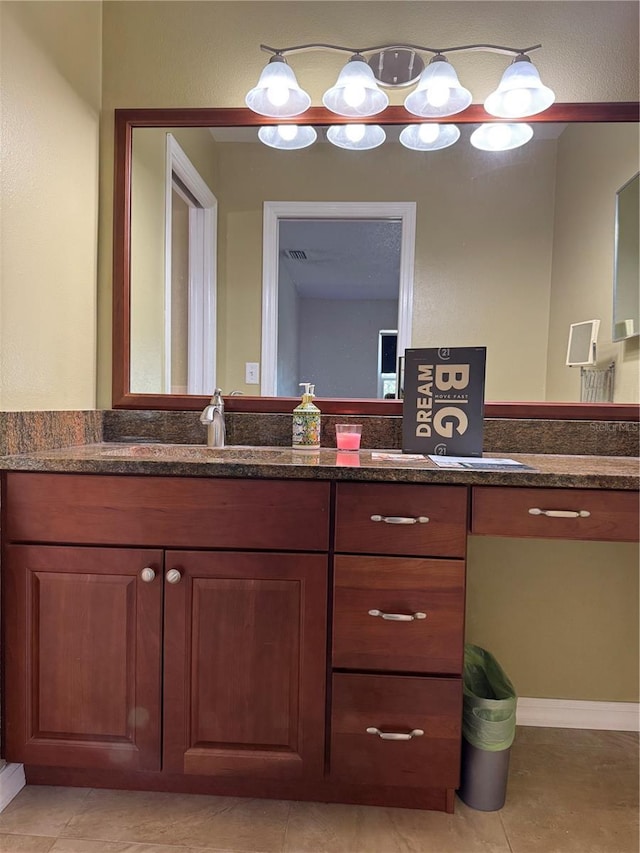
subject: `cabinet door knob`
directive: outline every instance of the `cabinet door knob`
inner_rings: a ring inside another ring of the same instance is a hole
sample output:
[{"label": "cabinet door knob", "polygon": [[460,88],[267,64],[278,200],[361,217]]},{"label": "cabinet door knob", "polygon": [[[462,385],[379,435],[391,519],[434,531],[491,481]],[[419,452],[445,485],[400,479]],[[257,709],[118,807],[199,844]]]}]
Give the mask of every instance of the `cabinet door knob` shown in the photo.
[{"label": "cabinet door knob", "polygon": [[547,510],[539,508],[531,508],[527,511],[531,515],[538,516],[542,515],[547,517],[562,518],[586,518],[590,517],[590,512],[585,510],[578,510],[574,511],[568,510]]},{"label": "cabinet door knob", "polygon": [[175,568],[167,571],[165,578],[169,584],[177,584],[181,581],[182,575],[181,571]]},{"label": "cabinet door knob", "polygon": [[412,614],[408,614],[386,613],[376,609],[368,610],[368,615],[376,617],[380,617],[385,620],[392,621],[400,621],[404,622],[418,620],[422,620],[427,618],[426,613],[422,612],[417,612]]},{"label": "cabinet door knob", "polygon": [[402,732],[386,732],[382,731],[376,727],[368,727],[366,730],[367,733],[376,735],[382,739],[388,740],[403,741],[411,740],[415,737],[419,737],[424,735],[424,731],[420,729],[413,729],[412,731],[404,733]]},{"label": "cabinet door knob", "polygon": [[371,520],[375,522],[383,522],[389,524],[399,524],[412,525],[418,523],[422,524],[429,522],[429,518],[424,516],[416,517],[402,517],[394,516],[372,515]]},{"label": "cabinet door knob", "polygon": [[146,583],[152,582],[156,578],[156,573],[153,568],[146,567],[141,570],[140,575],[141,580]]}]

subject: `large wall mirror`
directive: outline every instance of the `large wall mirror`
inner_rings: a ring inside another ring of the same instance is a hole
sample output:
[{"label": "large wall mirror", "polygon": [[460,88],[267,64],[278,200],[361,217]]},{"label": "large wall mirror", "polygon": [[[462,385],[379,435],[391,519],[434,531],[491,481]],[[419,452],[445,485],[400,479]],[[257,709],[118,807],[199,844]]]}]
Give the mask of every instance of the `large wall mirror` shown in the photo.
[{"label": "large wall mirror", "polygon": [[633,104],[555,105],[534,123],[534,139],[522,148],[501,152],[480,151],[469,145],[470,132],[487,117],[479,106],[455,117],[462,137],[451,149],[428,152],[410,151],[398,142],[398,132],[410,119],[401,107],[392,107],[375,119],[387,131],[387,141],[374,151],[343,151],[326,142],[325,131],[337,119],[322,108],[312,108],[303,120],[316,126],[319,140],[311,147],[296,151],[273,150],[258,141],[259,117],[245,109],[116,110],[113,399],[114,407],[200,409],[216,384],[225,392],[229,411],[290,411],[298,380],[315,381],[324,412],[400,414],[388,363],[407,346],[487,346],[487,416],[637,417],[638,344],[604,339],[599,344],[599,362],[616,361],[623,372],[615,403],[581,403],[578,372],[564,364],[570,324],[599,318],[601,331],[611,327],[617,191],[627,178],[625,161],[638,157],[638,104]]}]

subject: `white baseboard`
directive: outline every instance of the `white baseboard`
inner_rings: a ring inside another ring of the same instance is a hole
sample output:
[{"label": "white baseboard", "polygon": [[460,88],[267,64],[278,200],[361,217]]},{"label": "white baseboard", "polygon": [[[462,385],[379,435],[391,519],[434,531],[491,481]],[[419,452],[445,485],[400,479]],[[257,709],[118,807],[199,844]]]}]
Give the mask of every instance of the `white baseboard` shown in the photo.
[{"label": "white baseboard", "polygon": [[7,764],[0,768],[0,811],[1,813],[26,784],[23,764]]},{"label": "white baseboard", "polygon": [[518,698],[516,719],[517,725],[528,726],[625,731],[640,732],[640,703],[531,698]]}]

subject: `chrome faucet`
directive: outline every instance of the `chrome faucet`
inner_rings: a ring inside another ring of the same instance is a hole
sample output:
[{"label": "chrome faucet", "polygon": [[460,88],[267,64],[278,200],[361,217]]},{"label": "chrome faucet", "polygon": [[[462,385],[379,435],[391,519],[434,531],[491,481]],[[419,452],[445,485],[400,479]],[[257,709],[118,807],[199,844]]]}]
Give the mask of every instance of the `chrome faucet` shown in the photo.
[{"label": "chrome faucet", "polygon": [[222,448],[225,446],[225,436],[226,434],[224,412],[224,404],[222,396],[222,392],[220,388],[216,388],[209,404],[205,408],[200,416],[200,423],[207,425],[207,444],[209,447]]}]

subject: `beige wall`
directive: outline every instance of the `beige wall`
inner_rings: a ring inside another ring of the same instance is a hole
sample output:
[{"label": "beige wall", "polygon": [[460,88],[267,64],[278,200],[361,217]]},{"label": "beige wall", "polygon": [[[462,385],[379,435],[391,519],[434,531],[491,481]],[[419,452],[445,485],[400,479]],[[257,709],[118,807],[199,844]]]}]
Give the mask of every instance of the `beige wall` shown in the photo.
[{"label": "beige wall", "polygon": [[[557,174],[547,384],[547,399],[560,401],[580,398],[580,369],[563,366],[566,356],[568,330],[571,323],[594,319],[600,319],[597,353],[598,367],[604,367],[612,361],[616,363],[615,402],[639,402],[639,337],[616,343],[612,343],[612,287],[614,263],[615,192],[639,170],[639,146],[638,125],[569,125],[559,139]],[[602,168],[602,152],[607,152],[607,169]]]},{"label": "beige wall", "polygon": [[468,545],[466,638],[494,653],[511,677],[519,696],[617,701],[638,701],[639,656],[638,651],[638,546],[634,544],[513,539],[471,536]]},{"label": "beige wall", "polygon": [[0,9],[1,122],[0,127],[2,219],[0,242],[0,410],[94,408],[96,401],[96,289],[98,189],[98,127],[101,93],[101,3],[2,2]]}]

